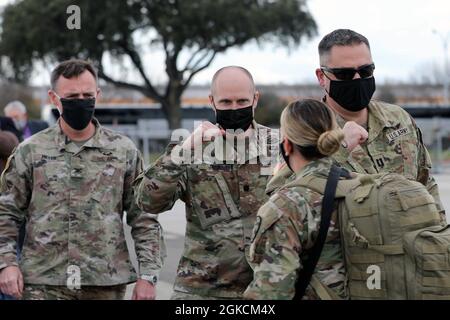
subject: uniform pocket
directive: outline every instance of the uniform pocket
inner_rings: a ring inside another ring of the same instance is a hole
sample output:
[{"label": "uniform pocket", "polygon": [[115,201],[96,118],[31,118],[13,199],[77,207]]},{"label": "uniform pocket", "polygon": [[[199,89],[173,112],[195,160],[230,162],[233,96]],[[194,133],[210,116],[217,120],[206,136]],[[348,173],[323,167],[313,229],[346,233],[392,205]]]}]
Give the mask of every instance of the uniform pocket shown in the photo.
[{"label": "uniform pocket", "polygon": [[227,175],[232,175],[231,171],[223,170],[223,173],[219,170],[213,170],[210,165],[199,165],[188,169],[188,176],[191,197],[190,202],[197,216],[192,219],[197,218],[202,229],[206,229],[217,223],[229,220],[240,215],[237,205],[234,200],[229,186],[227,180],[223,174]]},{"label": "uniform pocket", "polygon": [[449,226],[434,226],[405,234],[404,243],[406,250],[405,260],[406,262],[406,272],[408,288],[408,299],[450,299],[450,231]]},{"label": "uniform pocket", "polygon": [[103,207],[103,211],[111,211],[117,209],[120,213],[123,209],[118,207],[122,202],[124,189],[123,190],[126,167],[126,160],[119,158],[109,159],[111,158],[96,158],[92,157],[89,165],[83,177],[83,184],[88,191],[85,195],[88,201],[93,200]]},{"label": "uniform pocket", "polygon": [[36,205],[39,205],[40,209],[58,205],[65,199],[67,194],[65,191],[67,187],[68,166],[66,164],[64,154],[33,154],[33,193],[31,202]]}]

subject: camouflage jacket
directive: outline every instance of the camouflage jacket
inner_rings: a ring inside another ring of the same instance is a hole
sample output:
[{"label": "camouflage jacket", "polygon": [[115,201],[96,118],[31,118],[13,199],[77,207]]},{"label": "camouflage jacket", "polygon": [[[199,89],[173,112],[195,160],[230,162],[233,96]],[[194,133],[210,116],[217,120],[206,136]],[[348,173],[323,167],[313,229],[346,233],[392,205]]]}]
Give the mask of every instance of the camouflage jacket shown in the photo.
[{"label": "camouflage jacket", "polygon": [[80,148],[66,137],[60,129],[59,123],[33,136],[21,143],[9,159],[7,167],[1,179],[2,193],[0,197],[0,268],[16,265],[16,241],[19,227],[26,218],[26,234],[20,264],[25,284],[66,285],[69,271],[79,268],[81,285],[98,286],[107,286],[128,283],[136,280],[136,274],[130,262],[123,229],[123,213],[127,211],[127,220],[131,227],[139,264],[139,272],[147,274],[157,273],[162,265],[161,250],[161,227],[156,219],[136,206],[132,192],[132,182],[142,170],[141,156],[131,140],[122,135],[104,128],[95,120],[96,134]]},{"label": "camouflage jacket", "polygon": [[[435,200],[444,220],[445,212],[441,203],[437,184],[430,174],[431,166],[431,159],[422,139],[422,133],[410,115],[399,106],[377,101],[371,101],[368,108],[368,137],[367,141],[350,152],[342,147],[332,156],[336,162],[352,172],[365,173],[393,172],[401,174],[410,179],[418,181],[425,185]],[[267,190],[269,194],[285,184],[286,179],[296,179],[288,167],[283,167],[268,184]],[[338,124],[343,127],[346,121],[337,115]]]},{"label": "camouflage jacket", "polygon": [[[294,181],[291,186],[284,186],[271,196],[268,202],[260,208],[257,215],[250,252],[250,262],[254,272],[254,278],[244,294],[244,298],[261,300],[266,299],[292,299],[295,294],[295,286],[299,271],[305,258],[305,251],[313,246],[317,237],[320,224],[322,201],[323,196],[321,194],[301,186],[296,186]],[[332,214],[330,226],[324,247],[314,274],[320,282],[326,286],[341,298],[347,298],[348,294],[345,286],[345,267],[339,225],[337,217],[337,209]],[[326,158],[309,163],[296,174],[296,180],[314,173],[327,177],[332,163],[331,159]],[[309,285],[303,299],[318,299],[316,292]]]},{"label": "camouflage jacket", "polygon": [[[138,178],[135,184],[138,205],[144,210],[157,214],[171,209],[178,198],[185,202],[187,223],[184,250],[178,266],[177,275],[174,286],[175,290],[203,296],[239,298],[252,279],[252,271],[246,259],[257,210],[268,198],[264,193],[271,171],[266,142],[270,140],[270,129],[253,123],[258,133],[259,143],[252,139],[245,149],[245,155],[235,151],[235,147],[223,141],[215,146],[219,139],[212,142],[203,142],[202,147],[203,153],[211,155],[193,163],[178,164],[172,160],[179,144],[170,144],[164,154]],[[227,152],[220,151],[224,144]]]}]

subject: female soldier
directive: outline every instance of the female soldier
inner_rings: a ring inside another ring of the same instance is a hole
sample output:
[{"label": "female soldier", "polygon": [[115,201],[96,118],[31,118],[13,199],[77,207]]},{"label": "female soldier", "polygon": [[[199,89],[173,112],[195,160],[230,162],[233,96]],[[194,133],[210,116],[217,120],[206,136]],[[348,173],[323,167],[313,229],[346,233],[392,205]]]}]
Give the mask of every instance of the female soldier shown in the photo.
[{"label": "female soldier", "polygon": [[[259,209],[250,252],[250,260],[254,273],[254,279],[245,292],[244,297],[248,299],[292,299],[295,295],[298,274],[305,264],[305,252],[313,246],[317,239],[320,222],[323,195],[305,187],[295,183],[313,174],[327,177],[333,162],[329,156],[337,151],[344,137],[342,130],[338,127],[332,111],[324,104],[315,100],[308,99],[290,103],[283,111],[281,117],[281,126],[282,142],[279,147],[287,165],[296,173],[296,178],[278,191]],[[340,234],[336,209],[331,216],[330,224],[323,249],[311,282],[306,291],[303,299],[336,298],[346,298],[344,259],[341,247]]]},{"label": "female soldier", "polygon": [[[3,171],[7,162],[7,160],[10,155],[19,142],[18,138],[12,133],[8,131],[2,131],[0,128],[0,176]],[[0,294],[0,300],[13,300],[14,298],[10,296],[4,295],[1,291]],[[20,238],[23,240],[23,237]],[[0,187],[0,191],[1,193],[1,189]]]}]

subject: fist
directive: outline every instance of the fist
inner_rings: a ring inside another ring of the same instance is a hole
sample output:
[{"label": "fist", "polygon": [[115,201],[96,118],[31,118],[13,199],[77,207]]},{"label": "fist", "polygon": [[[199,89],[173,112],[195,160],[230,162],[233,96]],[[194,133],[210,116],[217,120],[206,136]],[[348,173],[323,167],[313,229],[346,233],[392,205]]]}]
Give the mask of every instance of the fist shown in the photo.
[{"label": "fist", "polygon": [[343,128],[344,134],[344,141],[346,142],[348,151],[351,151],[357,146],[363,143],[367,140],[368,136],[368,132],[364,128],[353,121],[349,121],[347,122],[346,122]]},{"label": "fist", "polygon": [[210,122],[205,120],[201,125],[197,127],[194,131],[185,141],[181,147],[186,150],[190,149],[194,149],[195,145],[201,145],[203,141],[211,141],[212,137],[226,134],[224,130],[219,128]]},{"label": "fist", "polygon": [[156,297],[156,291],[154,285],[149,283],[148,281],[140,279],[138,279],[134,288],[132,296],[132,300],[154,300]]},{"label": "fist", "polygon": [[15,266],[4,267],[0,272],[0,291],[4,294],[12,296],[19,300],[22,297],[23,289],[23,277],[21,272],[19,268]]}]

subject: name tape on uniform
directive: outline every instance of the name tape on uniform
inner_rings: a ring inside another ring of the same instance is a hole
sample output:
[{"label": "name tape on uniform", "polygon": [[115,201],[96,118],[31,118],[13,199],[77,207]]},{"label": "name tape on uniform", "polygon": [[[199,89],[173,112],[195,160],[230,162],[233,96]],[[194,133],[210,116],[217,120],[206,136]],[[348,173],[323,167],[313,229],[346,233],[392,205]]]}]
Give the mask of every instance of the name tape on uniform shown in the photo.
[{"label": "name tape on uniform", "polygon": [[401,128],[392,132],[387,134],[388,142],[390,143],[395,140],[402,136],[407,134],[410,132],[409,128],[408,128],[404,127],[406,128]]}]

